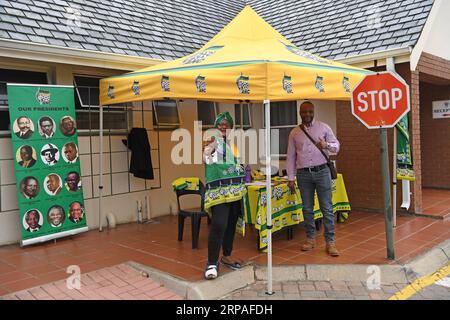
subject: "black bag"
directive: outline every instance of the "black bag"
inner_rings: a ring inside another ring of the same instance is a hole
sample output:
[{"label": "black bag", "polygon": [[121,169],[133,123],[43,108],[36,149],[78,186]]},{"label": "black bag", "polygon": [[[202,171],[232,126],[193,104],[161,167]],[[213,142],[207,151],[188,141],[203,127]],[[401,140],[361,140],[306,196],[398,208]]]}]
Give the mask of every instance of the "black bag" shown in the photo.
[{"label": "black bag", "polygon": [[337,171],[334,164],[330,159],[325,153],[324,151],[317,146],[317,142],[308,134],[304,128],[303,124],[301,124],[300,127],[301,129],[305,134],[313,143],[319,150],[325,158],[327,160],[327,164],[330,170],[331,179],[334,180],[338,179],[337,178]]}]

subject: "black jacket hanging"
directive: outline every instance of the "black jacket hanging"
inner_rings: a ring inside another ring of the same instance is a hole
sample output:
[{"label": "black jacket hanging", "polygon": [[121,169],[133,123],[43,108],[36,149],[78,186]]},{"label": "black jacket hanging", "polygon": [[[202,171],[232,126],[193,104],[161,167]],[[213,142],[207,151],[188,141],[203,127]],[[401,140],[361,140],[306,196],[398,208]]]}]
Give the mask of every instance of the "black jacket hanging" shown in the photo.
[{"label": "black jacket hanging", "polygon": [[151,159],[151,149],[146,128],[132,128],[128,135],[128,139],[126,144],[131,151],[131,155],[130,168],[129,172],[134,174],[135,177],[146,179],[154,179],[153,169]]}]

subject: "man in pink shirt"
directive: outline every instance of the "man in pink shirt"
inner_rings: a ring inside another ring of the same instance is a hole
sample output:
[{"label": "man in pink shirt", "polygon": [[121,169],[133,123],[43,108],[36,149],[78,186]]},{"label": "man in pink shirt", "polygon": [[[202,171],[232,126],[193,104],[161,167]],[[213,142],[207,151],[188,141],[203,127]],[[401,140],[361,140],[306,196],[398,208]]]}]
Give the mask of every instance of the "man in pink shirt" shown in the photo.
[{"label": "man in pink shirt", "polygon": [[287,158],[287,172],[289,180],[289,187],[291,192],[295,192],[295,177],[299,187],[302,199],[307,240],[302,246],[302,251],[311,251],[315,246],[315,235],[316,231],[314,217],[314,195],[317,190],[317,192],[320,208],[323,214],[323,218],[325,231],[326,249],[329,255],[338,257],[339,253],[336,247],[334,235],[334,216],[332,206],[332,182],[329,168],[327,164],[327,160],[319,149],[323,150],[328,156],[329,152],[338,153],[340,146],[339,142],[328,125],[320,121],[314,120],[314,106],[312,102],[306,101],[300,107],[300,116],[302,120],[302,126],[307,133],[316,141],[316,145],[312,142],[302,130],[300,126],[296,127],[290,132],[288,145]]}]

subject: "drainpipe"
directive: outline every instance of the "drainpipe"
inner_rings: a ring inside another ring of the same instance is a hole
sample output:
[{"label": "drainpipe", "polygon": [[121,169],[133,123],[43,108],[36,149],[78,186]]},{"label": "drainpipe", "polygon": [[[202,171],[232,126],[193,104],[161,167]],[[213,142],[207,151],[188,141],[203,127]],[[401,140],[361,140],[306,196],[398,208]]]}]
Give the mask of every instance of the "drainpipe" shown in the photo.
[{"label": "drainpipe", "polygon": [[[393,203],[392,207],[393,209],[393,226],[396,227],[397,223],[396,215],[397,209],[396,211],[397,205],[397,178],[396,174],[397,164],[397,128],[394,126],[393,143],[393,193],[392,199]],[[410,184],[408,180],[402,180],[402,203],[401,207],[409,210],[410,204]],[[386,70],[396,73],[395,66],[395,57],[390,57],[386,59]]]}]

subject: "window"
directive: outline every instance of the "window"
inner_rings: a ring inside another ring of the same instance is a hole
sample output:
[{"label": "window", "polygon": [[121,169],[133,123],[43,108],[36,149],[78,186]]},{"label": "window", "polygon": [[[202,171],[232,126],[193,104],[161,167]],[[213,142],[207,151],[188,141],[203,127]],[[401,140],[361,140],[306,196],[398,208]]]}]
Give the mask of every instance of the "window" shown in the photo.
[{"label": "window", "polygon": [[[298,125],[297,101],[285,101],[283,102],[272,102],[270,106],[271,126],[271,141],[276,137],[274,130],[278,130],[278,140],[279,144],[277,149],[276,143],[272,143],[271,148],[271,153],[274,155],[279,155],[284,156],[287,154],[288,140],[289,135],[291,130]],[[263,125],[265,128],[265,120]]]},{"label": "window", "polygon": [[176,128],[180,126],[180,122],[179,118],[177,101],[173,100],[156,100],[152,102],[155,111],[154,114],[153,125],[162,128]]},{"label": "window", "polygon": [[214,124],[217,112],[216,108],[216,104],[213,102],[207,101],[203,101],[199,100],[198,102],[197,100],[197,116],[199,121],[202,121],[202,127],[206,129],[211,128],[215,125]]},{"label": "window", "polygon": [[[251,126],[250,106],[249,104],[242,104],[243,108],[243,117],[244,121],[243,126],[244,129],[252,127]],[[235,104],[234,108],[235,122],[235,127],[240,129],[241,125],[241,111],[240,104]]]},{"label": "window", "polygon": [[[75,105],[77,117],[77,123],[78,127],[81,131],[86,130],[99,130],[99,85],[100,77],[78,75],[74,75],[75,94]],[[123,131],[128,129],[128,118],[126,105],[121,104],[119,105],[103,106],[103,126],[104,130],[116,130]]]},{"label": "window", "polygon": [[99,102],[99,84],[100,78],[98,77],[74,76],[74,80],[76,88],[76,92],[79,100],[80,106],[85,107],[99,107],[100,103]]},{"label": "window", "polygon": [[7,88],[7,83],[17,83],[40,84],[48,84],[47,74],[44,72],[37,72],[18,70],[0,69],[0,132],[10,131],[10,124],[8,107]]}]

